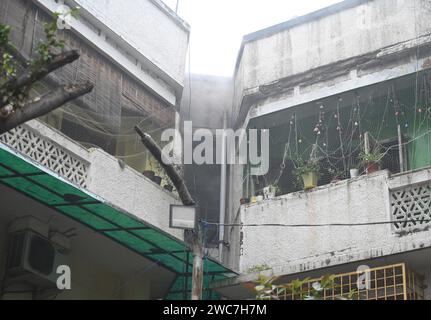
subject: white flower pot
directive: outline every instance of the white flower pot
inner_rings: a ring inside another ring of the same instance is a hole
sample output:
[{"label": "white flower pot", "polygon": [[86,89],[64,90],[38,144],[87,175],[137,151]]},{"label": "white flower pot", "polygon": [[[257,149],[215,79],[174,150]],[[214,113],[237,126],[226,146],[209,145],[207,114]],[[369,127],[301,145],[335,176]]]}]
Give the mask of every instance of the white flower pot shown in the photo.
[{"label": "white flower pot", "polygon": [[274,199],[276,195],[276,188],[274,187],[267,187],[263,189],[264,197],[266,199]]},{"label": "white flower pot", "polygon": [[351,178],[354,178],[359,177],[359,169],[352,169],[351,168],[350,173]]}]

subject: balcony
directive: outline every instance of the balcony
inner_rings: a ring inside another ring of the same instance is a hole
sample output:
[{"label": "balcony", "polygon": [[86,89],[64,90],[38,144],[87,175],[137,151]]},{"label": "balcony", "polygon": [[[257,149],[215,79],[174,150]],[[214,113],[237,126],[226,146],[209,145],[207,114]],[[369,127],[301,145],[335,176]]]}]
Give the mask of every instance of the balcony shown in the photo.
[{"label": "balcony", "polygon": [[81,189],[85,189],[101,197],[111,204],[128,212],[156,227],[178,238],[183,241],[183,232],[169,228],[169,208],[171,204],[180,204],[179,199],[177,195],[166,190],[130,167],[122,164],[119,160],[100,149],[87,149],[58,131],[37,120],[33,120],[0,136],[0,142],[19,153],[25,156]]},{"label": "balcony", "polygon": [[[398,264],[370,269],[367,273],[368,287],[358,290],[358,277],[361,275],[357,272],[353,272],[336,275],[334,279],[334,287],[323,291],[323,300],[352,299],[349,295],[353,296],[353,300],[424,300],[424,286],[423,277],[410,270],[405,263]],[[322,278],[306,281],[298,291],[305,296],[310,295],[311,290],[314,283],[319,282]],[[300,300],[299,295],[294,295],[287,290],[285,294],[279,297],[282,300]]]},{"label": "balcony", "polygon": [[429,229],[431,225],[431,168],[392,175],[389,171],[383,170],[373,174],[329,184],[307,192],[301,191],[241,207],[239,219],[241,224],[240,269],[243,273],[255,265],[268,265],[274,268],[281,268],[284,274],[293,274],[358,261],[418,250],[431,247],[431,233]]}]

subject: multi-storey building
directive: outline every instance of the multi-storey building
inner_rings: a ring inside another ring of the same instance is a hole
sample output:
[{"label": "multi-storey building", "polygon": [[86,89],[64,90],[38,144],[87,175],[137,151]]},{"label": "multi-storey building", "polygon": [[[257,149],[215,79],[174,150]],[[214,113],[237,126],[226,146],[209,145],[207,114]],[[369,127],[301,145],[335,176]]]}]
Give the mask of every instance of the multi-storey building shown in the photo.
[{"label": "multi-storey building", "polygon": [[[0,0],[0,23],[11,26],[11,41],[24,57],[28,59],[35,55],[36,46],[44,36],[43,26],[61,6],[80,7],[79,18],[70,20],[70,29],[60,30],[59,35],[66,43],[66,49],[76,49],[81,56],[79,60],[55,72],[34,87],[34,93],[41,94],[60,83],[88,80],[95,85],[92,92],[66,105],[41,119],[31,121],[5,134],[0,137],[0,183],[2,206],[0,217],[0,274],[2,279],[1,296],[5,299],[57,298],[62,299],[132,299],[189,298],[193,257],[184,242],[184,232],[169,228],[169,212],[171,204],[181,204],[178,197],[160,168],[141,144],[133,126],[138,125],[158,140],[164,128],[174,128],[178,122],[178,107],[181,100],[184,82],[185,59],[188,46],[189,26],[159,0],[123,1],[108,1]],[[55,282],[62,273],[55,268],[60,264],[69,267],[71,272],[71,289],[57,291]],[[227,269],[207,259],[205,270],[205,287],[213,279],[219,279]],[[206,290],[204,298],[216,297]]]},{"label": "multi-storey building", "polygon": [[[265,176],[250,176],[250,166],[231,166],[229,201],[226,218],[224,262],[244,275],[216,284],[224,296],[231,298],[249,298],[254,296],[252,283],[259,275],[250,271],[269,269],[264,274],[279,276],[279,283],[287,283],[294,279],[317,278],[329,274],[340,275],[336,279],[339,286],[336,292],[327,292],[327,298],[345,294],[356,288],[358,266],[368,266],[370,283],[359,295],[361,299],[411,299],[430,298],[431,263],[428,258],[431,247],[430,221],[431,177],[431,111],[430,107],[431,27],[431,6],[428,0],[348,0],[321,10],[245,36],[242,44],[235,71],[235,112],[238,127],[270,130],[270,170]],[[317,163],[319,170],[318,186],[306,191],[297,182],[298,158]],[[380,164],[380,170],[371,173],[372,169],[360,160],[362,154],[371,154],[375,150]],[[277,196],[262,200],[263,190],[270,185],[278,186]]]}]

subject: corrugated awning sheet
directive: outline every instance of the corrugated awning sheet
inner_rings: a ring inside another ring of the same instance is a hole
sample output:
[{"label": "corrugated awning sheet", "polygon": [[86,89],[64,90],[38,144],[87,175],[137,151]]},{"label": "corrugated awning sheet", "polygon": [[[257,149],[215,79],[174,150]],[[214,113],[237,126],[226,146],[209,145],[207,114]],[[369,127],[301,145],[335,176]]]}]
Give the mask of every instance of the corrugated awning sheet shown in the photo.
[{"label": "corrugated awning sheet", "polygon": [[[1,144],[0,145],[0,183],[5,185],[51,208],[56,211],[81,223],[117,242],[131,250],[177,274],[177,277],[166,299],[190,299],[191,279],[193,256],[184,243],[172,237],[166,233],[117,208],[96,196],[73,185],[48,170],[37,163]],[[204,288],[209,288],[210,282],[219,280],[236,275],[232,271],[212,260],[206,259],[204,265]],[[204,299],[218,299],[217,295],[208,289],[204,294]]]}]

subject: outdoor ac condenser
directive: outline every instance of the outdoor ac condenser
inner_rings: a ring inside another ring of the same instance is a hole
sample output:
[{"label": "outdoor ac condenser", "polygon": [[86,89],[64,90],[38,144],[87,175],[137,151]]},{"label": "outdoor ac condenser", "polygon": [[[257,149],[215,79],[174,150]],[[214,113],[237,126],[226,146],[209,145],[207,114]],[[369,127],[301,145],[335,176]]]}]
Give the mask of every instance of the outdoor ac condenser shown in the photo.
[{"label": "outdoor ac condenser", "polygon": [[49,239],[48,240],[49,228],[36,219],[28,217],[22,220],[16,221],[9,227],[9,237],[8,252],[5,283],[6,287],[14,287],[20,290],[39,291],[55,289],[58,277],[57,271],[57,267],[61,265],[68,265],[68,249]]}]

